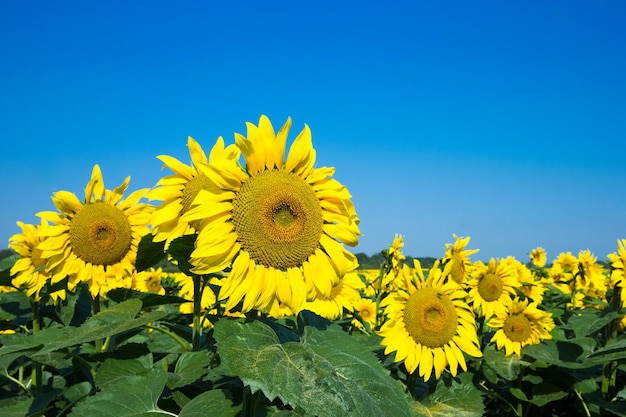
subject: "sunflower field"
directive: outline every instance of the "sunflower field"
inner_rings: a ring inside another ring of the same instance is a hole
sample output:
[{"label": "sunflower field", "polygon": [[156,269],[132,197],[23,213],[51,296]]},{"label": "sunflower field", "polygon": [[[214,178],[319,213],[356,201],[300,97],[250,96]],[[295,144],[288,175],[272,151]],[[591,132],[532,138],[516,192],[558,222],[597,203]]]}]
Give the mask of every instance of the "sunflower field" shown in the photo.
[{"label": "sunflower field", "polygon": [[100,167],[95,164],[82,196],[60,190],[51,196],[57,211],[38,212],[39,224],[17,223],[22,231],[8,239],[13,254],[0,261],[0,414],[4,417],[33,416],[105,417],[148,416],[316,417],[487,416],[626,416],[626,351],[625,320],[626,238],[617,242],[616,251],[600,262],[591,251],[559,253],[550,263],[542,247],[531,249],[529,259],[499,258],[485,262],[471,259],[479,250],[470,247],[470,237],[454,236],[431,267],[404,257],[402,234],[391,235],[379,269],[362,269],[350,249],[359,243],[359,219],[348,189],[334,178],[335,168],[315,166],[316,154],[307,125],[287,147],[291,119],[276,132],[268,118],[262,115],[257,125],[248,122],[246,135],[235,133],[232,145],[218,138],[207,155],[199,143],[189,136],[190,165],[164,154],[157,157],[170,172],[152,187],[128,192],[130,177],[114,189],[106,188]]}]

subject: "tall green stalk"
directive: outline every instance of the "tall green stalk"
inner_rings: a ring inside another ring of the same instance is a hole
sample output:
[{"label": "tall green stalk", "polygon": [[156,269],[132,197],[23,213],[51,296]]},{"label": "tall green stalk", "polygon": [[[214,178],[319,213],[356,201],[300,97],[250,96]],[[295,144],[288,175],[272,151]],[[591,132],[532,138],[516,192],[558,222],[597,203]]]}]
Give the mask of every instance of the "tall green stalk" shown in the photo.
[{"label": "tall green stalk", "polygon": [[194,290],[193,303],[193,317],[192,340],[192,351],[199,351],[201,347],[202,326],[201,303],[202,298],[202,294],[204,287],[204,282],[203,277],[194,274],[193,277]]},{"label": "tall green stalk", "polygon": [[[42,388],[43,368],[41,363],[34,361],[33,364],[33,370],[32,381],[33,391],[36,395],[42,393]],[[40,314],[40,307],[38,301],[31,301],[31,307],[33,315],[33,334],[37,334],[42,326]]]},{"label": "tall green stalk", "polygon": [[[616,361],[611,361],[603,364],[602,371],[602,381],[601,388],[602,394],[606,401],[610,401],[616,395],[616,385],[618,362]],[[613,289],[612,296],[609,302],[609,312],[618,312],[622,309],[621,294],[622,290],[621,285],[616,284]],[[617,337],[618,331],[618,325],[619,317],[611,321],[607,326],[605,330],[605,346],[612,340]]]}]

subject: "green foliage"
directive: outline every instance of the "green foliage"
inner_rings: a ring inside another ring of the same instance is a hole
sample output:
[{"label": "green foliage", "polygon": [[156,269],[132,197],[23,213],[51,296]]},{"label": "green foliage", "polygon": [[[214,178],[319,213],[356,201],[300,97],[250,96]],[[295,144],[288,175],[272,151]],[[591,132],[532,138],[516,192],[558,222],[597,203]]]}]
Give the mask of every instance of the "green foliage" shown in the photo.
[{"label": "green foliage", "polygon": [[408,401],[400,385],[389,380],[389,373],[371,351],[337,327],[330,327],[324,330],[306,326],[301,341],[280,343],[276,334],[270,327],[258,321],[247,323],[231,320],[220,320],[216,325],[215,336],[222,359],[232,373],[239,376],[253,392],[260,390],[270,400],[278,397],[285,404],[305,410],[307,414],[322,416],[409,416]]}]

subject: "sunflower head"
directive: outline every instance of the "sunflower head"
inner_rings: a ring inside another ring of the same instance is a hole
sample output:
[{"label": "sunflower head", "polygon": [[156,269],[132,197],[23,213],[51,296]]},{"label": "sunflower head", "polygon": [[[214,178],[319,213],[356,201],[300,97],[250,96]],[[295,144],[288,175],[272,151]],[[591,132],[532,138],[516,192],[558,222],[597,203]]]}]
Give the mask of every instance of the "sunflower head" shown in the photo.
[{"label": "sunflower head", "polygon": [[124,193],[130,180],[129,176],[120,186],[112,190],[106,189],[99,166],[95,164],[90,180],[85,189],[85,198],[82,203],[73,193],[65,191],[56,192],[53,196],[53,201],[59,212],[43,212],[37,214],[51,225],[41,230],[42,241],[38,246],[47,264],[47,270],[52,274],[51,281],[55,283],[69,275],[69,289],[73,290],[79,282],[88,282],[92,295],[103,294],[111,288],[131,285],[138,244],[142,237],[150,232],[148,225],[152,211],[152,205],[139,202],[147,193],[147,189],[137,190],[124,199]]},{"label": "sunflower head", "polygon": [[199,223],[196,247],[191,259],[197,274],[210,274],[230,267],[230,272],[221,284],[220,299],[225,300],[228,310],[237,306],[243,311],[273,307],[274,303],[283,304],[297,313],[305,301],[311,301],[317,297],[328,298],[346,273],[355,270],[357,265],[356,257],[344,248],[344,244],[354,246],[358,241],[358,220],[347,189],[333,178],[334,168],[315,168],[315,150],[312,146],[311,133],[306,125],[286,152],[287,137],[291,126],[290,118],[276,133],[267,117],[261,116],[258,126],[248,122],[248,135],[235,134],[235,142],[243,157],[243,162],[225,159],[205,166],[203,171],[217,187],[218,191],[201,190],[195,198],[191,209],[181,217],[183,221]]},{"label": "sunflower head", "polygon": [[505,301],[505,309],[497,311],[495,315],[487,322],[488,326],[496,330],[491,342],[495,342],[498,349],[505,349],[505,355],[509,356],[512,355],[520,356],[522,347],[527,345],[538,344],[542,340],[551,339],[550,333],[555,326],[551,314],[538,309],[537,302],[529,303],[528,299],[516,298]]},{"label": "sunflower head", "polygon": [[452,279],[458,284],[464,284],[468,278],[468,270],[471,266],[471,262],[469,256],[478,252],[478,249],[465,249],[469,242],[471,237],[459,237],[455,234],[453,234],[455,241],[453,244],[446,244],[446,251],[443,259],[446,260],[451,264],[450,275]]},{"label": "sunflower head", "polygon": [[468,285],[470,286],[469,296],[475,310],[481,315],[487,318],[491,316],[497,310],[503,308],[503,303],[508,299],[515,295],[515,289],[520,286],[514,269],[509,262],[502,260],[497,261],[492,258],[487,265],[482,264],[478,264],[477,268]]},{"label": "sunflower head", "polygon": [[545,266],[547,259],[547,254],[545,250],[541,247],[537,247],[532,250],[529,255],[531,261],[534,266],[538,268],[542,268]]},{"label": "sunflower head", "polygon": [[437,261],[426,278],[414,269],[404,268],[403,272],[412,275],[404,280],[407,286],[384,298],[382,303],[387,319],[379,331],[386,354],[395,351],[395,361],[403,362],[409,373],[418,370],[421,377],[428,380],[433,372],[437,379],[448,366],[452,376],[456,375],[459,365],[463,370],[467,370],[463,352],[476,357],[482,356],[479,346],[474,317],[465,301],[465,292],[453,281],[449,277],[449,269],[441,269]]}]

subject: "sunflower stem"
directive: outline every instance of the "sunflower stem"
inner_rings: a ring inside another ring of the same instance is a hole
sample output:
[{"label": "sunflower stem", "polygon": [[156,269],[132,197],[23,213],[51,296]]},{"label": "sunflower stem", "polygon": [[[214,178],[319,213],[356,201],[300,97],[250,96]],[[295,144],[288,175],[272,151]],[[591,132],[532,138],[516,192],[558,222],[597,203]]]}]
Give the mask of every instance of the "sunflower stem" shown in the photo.
[{"label": "sunflower stem", "polygon": [[[101,312],[101,301],[99,293],[91,298],[92,306],[92,313],[94,316]],[[95,349],[97,353],[102,352],[103,344],[103,343],[102,339],[96,339],[95,342]]]},{"label": "sunflower stem", "polygon": [[243,397],[242,411],[241,416],[244,417],[254,417],[256,412],[256,404],[259,395],[259,391],[252,393],[250,388],[251,387],[247,386],[244,388]]},{"label": "sunflower stem", "polygon": [[390,272],[392,267],[391,256],[387,250],[381,251],[385,257],[385,262],[381,264],[380,269],[379,275],[376,282],[376,295],[375,302],[376,314],[375,329],[379,330],[382,324],[382,313],[380,310],[380,305],[382,297],[383,291],[383,279],[386,274]]},{"label": "sunflower stem", "polygon": [[[602,379],[601,390],[605,400],[610,401],[616,393],[616,384],[618,363],[615,361],[611,361],[603,364],[602,371]],[[609,303],[609,312],[618,312],[622,309],[621,295],[622,287],[618,284],[616,284],[613,289],[613,293]],[[616,318],[609,323],[606,328],[605,346],[613,339],[617,337],[618,333],[618,322],[621,318]]]},{"label": "sunflower stem", "polygon": [[[33,361],[33,372],[32,379],[33,391],[35,394],[39,394],[42,392],[42,388],[43,368],[41,363]],[[31,301],[31,307],[33,315],[33,334],[37,334],[42,327],[39,302],[37,301]]]},{"label": "sunflower stem", "polygon": [[151,325],[147,325],[146,328],[149,329],[158,331],[170,337],[175,341],[182,347],[184,351],[189,351],[190,347],[189,342],[180,337],[174,333],[170,331],[159,326]]},{"label": "sunflower stem", "polygon": [[193,317],[192,340],[192,351],[199,351],[201,343],[202,327],[201,305],[203,286],[203,279],[201,276],[193,274],[193,278],[194,290],[193,303],[194,303],[193,310]]}]

